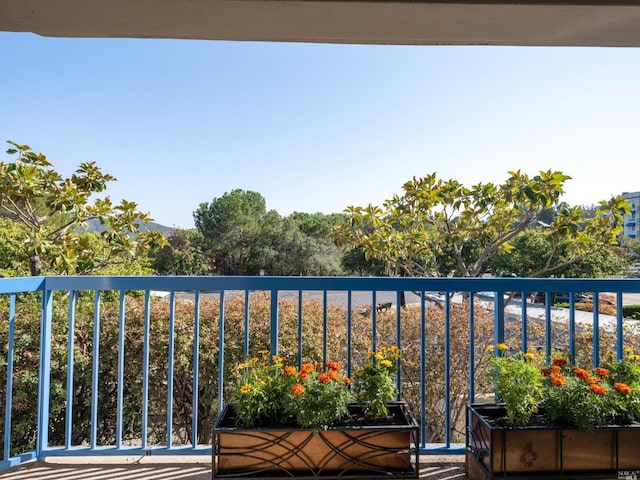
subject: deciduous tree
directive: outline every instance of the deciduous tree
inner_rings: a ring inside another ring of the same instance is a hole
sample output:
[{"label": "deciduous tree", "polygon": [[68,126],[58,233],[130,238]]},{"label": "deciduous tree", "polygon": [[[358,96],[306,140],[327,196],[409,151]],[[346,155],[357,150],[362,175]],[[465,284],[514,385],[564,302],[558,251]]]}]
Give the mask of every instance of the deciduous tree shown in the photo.
[{"label": "deciduous tree", "polygon": [[[114,205],[108,196],[91,201],[93,196],[104,191],[108,183],[116,179],[112,176],[102,172],[95,162],[83,162],[71,177],[64,179],[42,153],[36,153],[28,146],[9,141],[12,146],[6,153],[17,156],[13,162],[0,162],[0,211],[6,217],[25,226],[28,233],[26,245],[29,258],[29,272],[35,276],[40,275],[44,267],[53,274],[89,274],[110,265],[127,262],[148,250],[149,246],[162,244],[165,240],[157,231],[142,232],[141,228],[150,218],[149,213],[138,212],[136,203],[124,200]],[[91,236],[87,232],[87,223],[92,220],[98,221],[106,228],[102,231]]]},{"label": "deciduous tree", "polygon": [[[333,235],[339,244],[362,249],[368,258],[376,258],[387,262],[391,267],[408,275],[473,277],[482,275],[488,267],[488,261],[500,253],[513,251],[515,238],[527,229],[538,228],[548,240],[548,249],[541,259],[541,266],[530,274],[540,276],[555,271],[616,243],[621,228],[623,215],[630,207],[621,195],[600,203],[592,218],[586,218],[583,208],[565,206],[559,209],[552,223],[541,225],[538,221],[545,210],[558,207],[565,183],[570,177],[558,171],[543,171],[532,177],[519,171],[511,172],[504,184],[481,183],[468,188],[456,180],[441,180],[434,173],[422,178],[414,178],[403,186],[404,193],[386,201],[382,206],[348,207],[346,221],[334,230]],[[560,250],[565,253],[559,264],[555,260]]]}]

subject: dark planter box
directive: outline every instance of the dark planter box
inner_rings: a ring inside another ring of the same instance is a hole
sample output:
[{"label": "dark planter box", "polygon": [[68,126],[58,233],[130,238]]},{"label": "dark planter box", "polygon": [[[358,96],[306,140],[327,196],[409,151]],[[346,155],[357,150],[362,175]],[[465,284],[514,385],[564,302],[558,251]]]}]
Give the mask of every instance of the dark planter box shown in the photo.
[{"label": "dark planter box", "polygon": [[470,480],[501,479],[542,479],[559,478],[568,479],[599,478],[604,479],[635,478],[640,475],[640,425],[602,427],[588,431],[566,426],[497,427],[488,420],[499,418],[505,415],[504,407],[490,404],[473,404],[467,406],[466,472]]},{"label": "dark planter box", "polygon": [[[417,422],[405,402],[389,402],[388,407],[403,423],[399,425],[334,426],[325,431],[314,432],[310,430],[297,428],[247,429],[230,426],[233,404],[226,405],[217,419],[213,429],[213,478],[279,478],[283,477],[362,478],[417,478],[419,469],[419,430]],[[352,404],[348,407],[352,413],[362,412],[361,404]]]}]

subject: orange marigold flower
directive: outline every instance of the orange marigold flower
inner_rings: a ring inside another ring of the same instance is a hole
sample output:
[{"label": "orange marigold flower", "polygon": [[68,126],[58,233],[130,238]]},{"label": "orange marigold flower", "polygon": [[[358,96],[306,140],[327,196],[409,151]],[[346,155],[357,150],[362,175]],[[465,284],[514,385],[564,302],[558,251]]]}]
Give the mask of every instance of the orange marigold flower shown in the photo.
[{"label": "orange marigold flower", "polygon": [[341,368],[340,364],[336,362],[332,361],[328,361],[327,363],[326,361],[326,367],[330,370],[335,371],[339,371]]},{"label": "orange marigold flower", "polygon": [[551,369],[549,368],[541,368],[541,371],[542,375],[549,377],[551,373]]},{"label": "orange marigold flower", "polygon": [[554,358],[553,361],[553,365],[555,365],[561,367],[567,365],[567,360],[564,358]]},{"label": "orange marigold flower", "polygon": [[305,392],[305,388],[302,384],[298,383],[297,383],[293,385],[291,389],[292,394],[297,395],[301,395]]},{"label": "orange marigold flower", "polygon": [[318,379],[319,383],[324,384],[328,383],[331,379],[329,374],[325,372],[318,374]]},{"label": "orange marigold flower", "polygon": [[290,376],[291,376],[295,375],[297,371],[296,367],[289,365],[284,368],[284,371],[285,375]]},{"label": "orange marigold flower", "polygon": [[589,372],[586,370],[582,368],[577,367],[575,368],[574,369],[574,373],[576,377],[581,378],[586,381],[589,377]]},{"label": "orange marigold flower", "polygon": [[329,372],[328,373],[329,378],[333,381],[338,381],[340,378],[340,376],[337,371],[333,371],[333,370]]},{"label": "orange marigold flower", "polygon": [[624,395],[628,395],[631,393],[631,389],[629,385],[626,384],[621,382],[618,382],[614,384],[614,386],[615,390],[620,393]]},{"label": "orange marigold flower", "polygon": [[313,363],[303,363],[301,367],[301,372],[310,373],[314,371],[315,369],[315,367]]},{"label": "orange marigold flower", "polygon": [[560,373],[553,373],[550,375],[550,379],[553,385],[560,387],[564,386],[566,382],[564,376]]},{"label": "orange marigold flower", "polygon": [[551,373],[553,373],[557,374],[561,372],[561,367],[556,365],[553,365],[549,368]]},{"label": "orange marigold flower", "polygon": [[595,372],[596,374],[604,377],[604,376],[608,376],[610,374],[610,370],[601,367],[597,367],[595,370]]},{"label": "orange marigold flower", "polygon": [[602,385],[595,383],[594,383],[590,385],[590,389],[594,394],[601,395],[606,395],[606,388]]},{"label": "orange marigold flower", "polygon": [[305,381],[308,379],[309,373],[303,370],[301,370],[298,375],[298,376],[300,380]]},{"label": "orange marigold flower", "polygon": [[589,376],[586,380],[586,382],[589,384],[593,384],[601,382],[599,381],[601,380],[597,377],[593,376]]},{"label": "orange marigold flower", "polygon": [[346,377],[343,380],[345,385],[348,386],[352,384],[350,383],[352,383],[350,378]]}]

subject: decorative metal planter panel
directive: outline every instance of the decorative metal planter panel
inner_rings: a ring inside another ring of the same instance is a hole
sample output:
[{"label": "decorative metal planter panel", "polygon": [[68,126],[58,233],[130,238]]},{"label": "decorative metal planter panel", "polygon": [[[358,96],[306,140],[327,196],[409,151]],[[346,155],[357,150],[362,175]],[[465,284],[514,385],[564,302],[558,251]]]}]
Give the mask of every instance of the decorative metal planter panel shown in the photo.
[{"label": "decorative metal planter panel", "polygon": [[466,471],[470,480],[502,479],[573,478],[589,478],[616,479],[628,472],[632,475],[640,475],[640,425],[602,427],[589,431],[571,427],[555,426],[499,427],[486,420],[503,417],[505,412],[502,406],[484,404],[467,405],[467,430]]},{"label": "decorative metal planter panel", "polygon": [[[226,405],[216,421],[213,431],[213,478],[279,478],[283,477],[336,478],[417,478],[419,469],[419,426],[405,402],[392,402],[387,406],[402,419],[402,425],[339,425],[317,432],[307,429],[266,428],[256,429],[237,428],[229,426],[233,405]],[[351,412],[361,411],[361,406],[354,404],[349,406]]]}]

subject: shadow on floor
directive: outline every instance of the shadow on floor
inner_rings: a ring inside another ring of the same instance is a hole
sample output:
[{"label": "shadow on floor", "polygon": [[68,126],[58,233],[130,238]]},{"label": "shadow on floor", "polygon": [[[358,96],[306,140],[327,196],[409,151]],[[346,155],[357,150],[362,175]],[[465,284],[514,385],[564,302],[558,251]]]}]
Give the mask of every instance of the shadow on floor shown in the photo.
[{"label": "shadow on floor", "polygon": [[[131,463],[90,464],[62,463],[57,459],[55,463],[29,463],[17,467],[0,474],[0,480],[211,480],[211,463],[186,463],[164,464],[147,463],[143,464]],[[464,474],[462,459],[453,461],[435,462],[428,457],[421,458],[420,475],[420,480],[462,480],[467,478]]]}]

